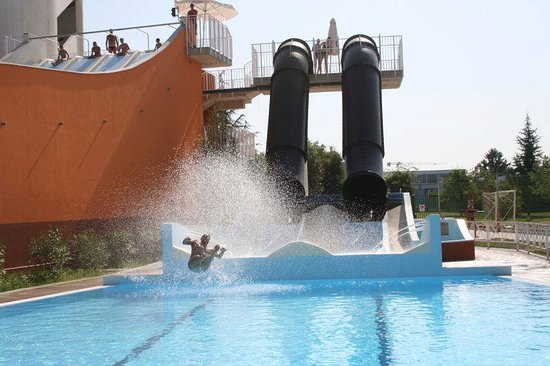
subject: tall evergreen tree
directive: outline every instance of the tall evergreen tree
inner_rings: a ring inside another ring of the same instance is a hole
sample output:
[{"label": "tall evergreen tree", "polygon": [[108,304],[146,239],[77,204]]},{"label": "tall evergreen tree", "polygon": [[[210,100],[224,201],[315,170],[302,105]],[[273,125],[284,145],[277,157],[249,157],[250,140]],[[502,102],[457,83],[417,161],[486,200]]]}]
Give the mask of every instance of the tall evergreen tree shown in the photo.
[{"label": "tall evergreen tree", "polygon": [[442,185],[441,200],[443,205],[448,209],[457,210],[461,210],[465,208],[467,203],[467,199],[474,196],[475,192],[475,187],[473,183],[472,178],[467,172],[466,170],[461,169],[451,170],[449,175],[444,180]]},{"label": "tall evergreen tree", "polygon": [[509,164],[504,157],[502,153],[495,148],[491,148],[484,156],[483,160],[477,164],[475,169],[481,171],[487,171],[491,172],[495,174],[501,174],[505,172],[509,168]]},{"label": "tall evergreen tree", "polygon": [[525,125],[516,139],[519,146],[519,150],[514,158],[514,165],[516,173],[520,175],[527,175],[528,173],[533,171],[538,164],[542,154],[540,144],[539,146],[540,137],[537,135],[536,128],[533,128],[530,119],[529,114],[527,114],[525,120]]}]

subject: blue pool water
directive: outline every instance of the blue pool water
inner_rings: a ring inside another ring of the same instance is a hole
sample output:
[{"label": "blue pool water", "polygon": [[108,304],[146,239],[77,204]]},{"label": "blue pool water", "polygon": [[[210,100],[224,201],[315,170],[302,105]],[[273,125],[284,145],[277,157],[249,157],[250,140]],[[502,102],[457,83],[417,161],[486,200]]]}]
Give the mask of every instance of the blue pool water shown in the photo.
[{"label": "blue pool water", "polygon": [[8,306],[0,307],[0,365],[550,365],[550,287],[498,278],[436,279],[298,281],[199,287],[193,286],[156,286],[132,285],[116,286]]}]

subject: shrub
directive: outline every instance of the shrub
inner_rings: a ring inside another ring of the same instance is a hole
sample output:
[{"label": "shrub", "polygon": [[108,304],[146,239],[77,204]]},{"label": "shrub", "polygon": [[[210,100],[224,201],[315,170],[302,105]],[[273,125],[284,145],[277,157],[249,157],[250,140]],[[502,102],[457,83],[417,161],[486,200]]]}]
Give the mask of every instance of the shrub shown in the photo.
[{"label": "shrub", "polygon": [[157,228],[151,228],[144,225],[133,229],[117,231],[108,236],[108,243],[110,256],[109,263],[110,268],[119,268],[127,266],[133,266],[147,264],[160,260],[162,256],[162,245],[160,236]]},{"label": "shrub", "polygon": [[74,264],[76,268],[85,269],[101,269],[107,267],[109,256],[107,249],[107,243],[106,239],[100,236],[93,231],[89,230],[73,236],[72,245],[74,252]]},{"label": "shrub", "polygon": [[107,237],[107,241],[109,252],[108,264],[110,268],[120,268],[124,267],[125,263],[129,261],[133,260],[137,250],[134,242],[133,237],[129,232],[125,231],[115,231]]},{"label": "shrub", "polygon": [[155,262],[162,258],[162,245],[161,236],[158,229],[155,226],[154,228],[142,227],[139,231],[137,235],[136,242],[136,246],[137,252],[134,258],[135,261],[140,264],[147,264]]},{"label": "shrub", "polygon": [[31,257],[31,263],[36,264],[47,265],[46,270],[37,272],[35,276],[42,278],[58,278],[63,270],[67,262],[71,259],[70,255],[68,242],[62,238],[62,234],[60,228],[55,228],[51,229],[46,233],[40,233],[38,239],[33,239],[31,243],[32,245],[30,253]]},{"label": "shrub", "polygon": [[5,276],[5,267],[4,269],[5,261],[5,246],[1,241],[0,243],[0,276],[1,278],[4,274]]},{"label": "shrub", "polygon": [[24,272],[8,272],[1,278],[0,285],[0,292],[15,290],[16,289],[28,287],[36,285],[32,280],[28,273]]}]

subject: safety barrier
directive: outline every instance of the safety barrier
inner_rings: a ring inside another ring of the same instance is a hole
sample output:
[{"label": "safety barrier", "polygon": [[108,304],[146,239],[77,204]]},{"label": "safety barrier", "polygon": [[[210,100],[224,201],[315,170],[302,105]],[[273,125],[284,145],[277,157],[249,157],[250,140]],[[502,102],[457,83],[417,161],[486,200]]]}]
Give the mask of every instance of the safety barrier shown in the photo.
[{"label": "safety barrier", "polygon": [[536,249],[545,251],[546,259],[550,261],[550,224],[506,221],[468,221],[467,225],[473,237],[479,240],[485,241],[488,248],[491,242],[508,242],[516,244],[516,250],[525,250],[529,253]]},{"label": "safety barrier", "polygon": [[208,49],[210,53],[212,51],[231,59],[233,54],[232,43],[232,37],[228,27],[210,15],[205,14],[191,17],[182,17],[180,18],[187,28],[187,32],[186,34],[189,54],[191,48],[200,49]]},{"label": "safety barrier", "polygon": [[[252,87],[255,78],[270,78],[273,73],[273,56],[282,42],[274,42],[268,43],[251,44],[251,50],[252,60],[242,68],[218,70],[209,70],[210,75],[214,75],[214,79],[204,86],[204,90],[233,89]],[[381,72],[388,73],[392,73],[396,75],[403,72],[403,51],[402,36],[398,35],[394,36],[379,36],[372,37],[377,43],[380,59],[379,68]],[[319,55],[313,52],[314,70],[314,78],[318,76],[322,77],[326,74],[341,73],[341,48],[346,40],[344,37],[335,42],[335,47],[326,49],[327,57],[320,60]],[[313,51],[315,40],[312,40],[310,46]],[[318,65],[321,61],[321,73],[318,72],[319,68]]]}]

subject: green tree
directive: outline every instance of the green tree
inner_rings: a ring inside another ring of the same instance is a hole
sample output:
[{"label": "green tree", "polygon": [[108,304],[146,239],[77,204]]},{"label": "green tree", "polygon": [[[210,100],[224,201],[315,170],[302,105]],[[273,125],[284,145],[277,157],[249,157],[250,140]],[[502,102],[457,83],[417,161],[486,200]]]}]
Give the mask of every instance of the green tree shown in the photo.
[{"label": "green tree", "polygon": [[337,194],[341,193],[344,177],[344,169],[342,163],[342,156],[332,147],[328,148],[324,145],[317,142],[308,141],[307,161],[308,163],[308,186],[309,194],[315,195],[326,194]]},{"label": "green tree", "polygon": [[536,167],[533,172],[529,172],[529,179],[531,183],[532,192],[540,198],[547,200],[550,200],[550,159],[548,156],[544,156],[541,161],[541,164]]},{"label": "green tree", "polygon": [[[473,197],[476,202],[480,202],[483,192],[493,192],[497,189],[496,185],[497,177],[508,176],[510,172],[510,165],[504,157],[502,153],[495,148],[491,148],[484,156],[484,157],[475,167],[472,173],[473,182],[476,189]],[[513,185],[509,182],[509,178],[504,181],[499,181],[499,189],[511,189]]]},{"label": "green tree", "polygon": [[506,172],[509,167],[509,163],[507,161],[504,157],[502,153],[495,148],[492,148],[484,155],[484,159],[476,165],[476,170],[487,171],[493,172],[495,174],[502,174]]},{"label": "green tree", "polygon": [[413,187],[414,173],[411,171],[402,170],[398,170],[391,173],[387,176],[385,180],[390,192],[408,192],[412,194],[414,193],[414,185]]},{"label": "green tree", "polygon": [[463,169],[458,169],[456,170],[452,170],[448,176],[443,180],[441,194],[441,204],[447,209],[459,211],[466,207],[468,198],[474,196],[475,192],[475,188],[472,177]]},{"label": "green tree", "polygon": [[516,173],[520,175],[526,175],[534,170],[538,164],[542,155],[541,148],[539,144],[540,138],[537,133],[537,129],[532,127],[529,115],[527,113],[525,120],[525,125],[516,139],[519,150],[514,158],[514,165]]},{"label": "green tree", "polygon": [[241,130],[248,131],[250,126],[244,114],[242,114],[236,117],[236,110],[218,110],[209,114],[205,122],[205,130],[206,130],[204,147],[209,151],[213,150],[217,151],[231,149],[235,147],[236,140],[232,133],[234,130]]}]

